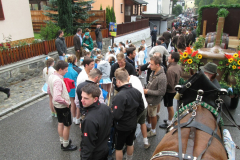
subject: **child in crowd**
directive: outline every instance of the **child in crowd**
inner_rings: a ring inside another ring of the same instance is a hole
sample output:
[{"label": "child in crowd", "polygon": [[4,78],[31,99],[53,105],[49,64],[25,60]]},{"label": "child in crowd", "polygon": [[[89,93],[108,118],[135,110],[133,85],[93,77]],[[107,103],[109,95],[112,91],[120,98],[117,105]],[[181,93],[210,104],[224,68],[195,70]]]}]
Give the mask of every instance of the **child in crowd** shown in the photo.
[{"label": "child in crowd", "polygon": [[107,100],[108,98],[110,93],[111,83],[112,83],[110,79],[110,73],[111,67],[110,63],[106,60],[102,60],[103,57],[100,55],[101,56],[97,56],[99,57],[97,58],[101,60],[97,66],[97,70],[98,68],[102,73],[102,78],[99,83],[100,85],[101,83],[101,88],[108,92]]},{"label": "child in crowd", "polygon": [[127,48],[131,47],[129,45],[131,44],[131,40],[127,40],[126,42],[126,46],[125,44],[126,48]]},{"label": "child in crowd", "polygon": [[114,57],[116,60],[116,54],[115,56],[114,48],[110,46],[109,47],[109,51],[110,52],[106,53],[105,58],[106,61],[108,61],[109,57]]},{"label": "child in crowd", "polygon": [[85,68],[82,66],[82,61],[83,63],[84,57],[85,57],[89,57],[90,58],[91,57],[91,53],[88,49],[84,49],[83,52],[83,54],[85,56],[80,58],[80,67],[81,69]]},{"label": "child in crowd", "polygon": [[115,63],[115,58],[113,57],[109,57],[108,62],[109,62],[111,66]]},{"label": "child in crowd", "polygon": [[101,60],[97,58],[96,60],[95,58],[95,64],[94,68],[97,68],[98,65]]},{"label": "child in crowd", "polygon": [[[46,93],[47,93],[48,81],[49,76],[53,74],[56,70],[53,68],[54,64],[54,59],[50,57],[46,57],[46,66],[43,70],[43,78],[45,79],[45,83],[42,89],[43,92]],[[49,105],[52,113],[52,117],[53,116],[57,117],[57,114],[54,108],[54,106],[52,102],[52,97],[49,93]]]},{"label": "child in crowd", "polygon": [[[144,49],[145,51],[145,46],[141,45],[139,49],[138,50],[139,54],[138,52],[138,59],[139,69],[143,64],[144,66],[144,60],[145,56]],[[140,68],[139,70],[139,78],[145,78],[142,76],[142,72]]]},{"label": "child in crowd", "polygon": [[116,56],[119,52],[120,54],[120,50],[115,42],[114,44],[113,44],[113,45],[115,53],[116,53]]},{"label": "child in crowd", "polygon": [[121,47],[125,48],[125,44],[123,42],[119,42],[118,48],[119,47],[120,48]]},{"label": "child in crowd", "polygon": [[144,61],[144,65],[147,61],[145,60],[148,58],[147,51],[147,46],[145,42],[145,40],[141,40],[141,45],[145,47],[144,54],[145,54]]},{"label": "child in crowd", "polygon": [[[76,83],[78,75],[81,72],[76,71],[74,68],[75,65],[76,67],[77,59],[75,55],[69,55],[67,59],[68,63],[68,71],[64,76],[64,78],[68,78],[72,80],[74,80],[74,83],[76,87]],[[71,103],[71,112],[73,117],[73,121],[75,124],[76,118],[76,106],[74,101],[75,99],[75,88],[70,90],[69,95]]]}]

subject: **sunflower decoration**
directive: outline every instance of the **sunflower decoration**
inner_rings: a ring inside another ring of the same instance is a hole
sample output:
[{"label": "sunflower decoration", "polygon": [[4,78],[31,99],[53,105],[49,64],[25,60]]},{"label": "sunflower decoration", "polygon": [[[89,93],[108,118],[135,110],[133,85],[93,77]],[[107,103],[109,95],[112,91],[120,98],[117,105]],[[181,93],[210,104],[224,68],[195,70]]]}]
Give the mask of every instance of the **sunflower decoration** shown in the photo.
[{"label": "sunflower decoration", "polygon": [[180,56],[180,60],[181,60],[183,56],[181,54]]},{"label": "sunflower decoration", "polygon": [[233,64],[232,69],[236,69],[236,65],[234,65]]},{"label": "sunflower decoration", "polygon": [[183,58],[187,58],[188,57],[188,53],[186,52],[183,53]]},{"label": "sunflower decoration", "polygon": [[228,61],[230,63],[234,62],[233,61],[233,58],[229,58]]},{"label": "sunflower decoration", "polygon": [[235,58],[239,57],[238,56],[238,54],[236,53],[232,56]]},{"label": "sunflower decoration", "polygon": [[239,66],[240,64],[240,60],[239,59],[237,63],[238,63]]},{"label": "sunflower decoration", "polygon": [[202,55],[200,53],[198,56],[198,59],[202,59]]},{"label": "sunflower decoration", "polygon": [[187,62],[188,64],[192,64],[193,60],[192,62],[192,59],[188,59]]}]

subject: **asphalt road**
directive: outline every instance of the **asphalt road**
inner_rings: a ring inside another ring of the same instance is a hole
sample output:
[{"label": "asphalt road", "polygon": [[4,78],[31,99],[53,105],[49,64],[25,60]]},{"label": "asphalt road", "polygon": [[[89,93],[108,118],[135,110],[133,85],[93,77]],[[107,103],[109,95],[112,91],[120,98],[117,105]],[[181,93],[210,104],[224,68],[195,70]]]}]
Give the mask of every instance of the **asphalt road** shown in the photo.
[{"label": "asphalt road", "polygon": [[[48,103],[49,101],[48,97],[44,97],[12,113],[8,114],[8,116],[0,121],[0,160],[20,160],[24,159],[28,160],[32,159],[45,160],[73,160],[80,159],[80,154],[79,150],[71,152],[65,152],[61,151],[60,146],[59,137],[57,131],[57,119],[52,117],[51,118],[51,114]],[[161,102],[161,115],[156,128],[157,132],[157,136],[148,139],[151,145],[151,147],[147,150],[145,150],[143,144],[143,138],[141,134],[139,128],[137,132],[137,137],[134,146],[134,155],[133,160],[149,160],[151,157],[156,147],[159,143],[165,134],[165,130],[157,127],[162,123],[163,119],[167,119],[167,111]],[[75,145],[76,144],[79,149],[81,137],[80,129],[77,125],[73,124],[70,131],[70,137]],[[238,145],[240,145],[240,136],[239,132],[236,128],[230,127],[223,127],[229,129],[230,132],[234,141]],[[236,121],[240,124],[240,108],[238,103],[238,108],[231,111]],[[236,159],[240,159],[240,151],[236,149]],[[225,118],[224,119],[225,124],[230,124]],[[176,101],[174,101],[174,106],[176,106]]]}]

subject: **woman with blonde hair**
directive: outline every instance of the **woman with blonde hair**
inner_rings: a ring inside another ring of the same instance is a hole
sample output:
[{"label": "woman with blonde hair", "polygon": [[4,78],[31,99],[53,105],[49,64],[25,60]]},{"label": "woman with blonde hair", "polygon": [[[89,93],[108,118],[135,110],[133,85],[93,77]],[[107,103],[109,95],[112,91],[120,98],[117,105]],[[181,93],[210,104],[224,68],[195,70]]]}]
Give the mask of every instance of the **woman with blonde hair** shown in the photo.
[{"label": "woman with blonde hair", "polygon": [[[139,68],[141,68],[142,65],[144,65],[144,60],[145,56],[144,49],[145,51],[145,46],[141,45],[138,50],[139,54],[138,52],[138,62]],[[139,70],[139,78],[145,78],[142,76],[142,72],[141,69],[140,69]]]},{"label": "woman with blonde hair", "polygon": [[[42,89],[43,92],[46,93],[47,93],[48,81],[49,76],[55,72],[56,71],[53,67],[54,65],[54,59],[50,57],[46,57],[46,66],[43,70],[43,78],[45,79],[45,83]],[[54,106],[52,102],[52,97],[49,93],[49,105],[52,113],[52,117],[53,116],[57,117],[57,114],[54,108]]]},{"label": "woman with blonde hair", "polygon": [[71,102],[71,111],[73,119],[73,123],[76,123],[76,106],[74,101],[75,99],[75,93],[76,83],[78,75],[81,71],[81,69],[76,66],[77,60],[76,56],[74,55],[70,55],[67,59],[69,65],[68,67],[68,71],[64,76],[64,78],[68,78],[72,80],[74,80],[75,86],[75,88],[71,89],[69,93],[69,95]]}]

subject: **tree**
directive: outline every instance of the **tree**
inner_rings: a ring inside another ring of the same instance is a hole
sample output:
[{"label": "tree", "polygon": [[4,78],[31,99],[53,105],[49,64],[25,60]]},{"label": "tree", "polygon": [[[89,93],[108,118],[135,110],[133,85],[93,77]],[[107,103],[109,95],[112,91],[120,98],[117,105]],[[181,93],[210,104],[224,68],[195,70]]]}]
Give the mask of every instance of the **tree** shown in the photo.
[{"label": "tree", "polygon": [[100,4],[100,10],[102,10],[102,4]]},{"label": "tree", "polygon": [[115,11],[113,9],[113,7],[111,7],[110,16],[111,14],[111,22],[115,22],[116,24],[116,20]]},{"label": "tree", "polygon": [[176,16],[177,16],[182,13],[182,9],[183,10],[181,5],[178,5],[174,7],[172,13]]},{"label": "tree", "polygon": [[240,0],[214,0],[213,3],[213,4],[220,5],[225,5],[236,4],[240,4]]},{"label": "tree", "polygon": [[73,32],[73,23],[72,10],[72,6],[71,2],[73,1],[70,0],[57,0],[58,8],[58,23],[59,27],[63,29],[63,27],[68,34],[72,34]]},{"label": "tree", "polygon": [[[67,0],[68,2],[70,1],[71,5],[71,10],[68,14],[72,16],[72,25],[73,25],[71,33],[73,33],[75,32],[77,28],[82,28],[84,31],[84,28],[90,28],[91,25],[97,21],[97,20],[90,23],[86,23],[85,21],[90,17],[95,15],[93,14],[89,14],[88,11],[91,10],[91,4],[95,2],[92,0],[81,0],[75,1],[71,0]],[[57,2],[60,1],[67,1],[65,0],[49,0],[49,6],[46,6],[45,5],[44,10],[49,10],[50,12],[45,12],[45,15],[51,18],[51,20],[60,26],[59,23],[59,18],[58,9],[59,7]],[[51,12],[53,11],[55,11],[55,13]],[[65,29],[63,28],[61,27],[61,29]],[[66,31],[67,33],[67,28]]]},{"label": "tree", "polygon": [[205,5],[207,5],[212,4],[214,0],[195,0],[195,6],[197,6],[199,8]]},{"label": "tree", "polygon": [[109,24],[109,22],[115,22],[116,24],[116,18],[114,10],[113,12],[113,7],[109,8],[111,7],[110,6],[106,7],[106,22],[108,26]]}]

